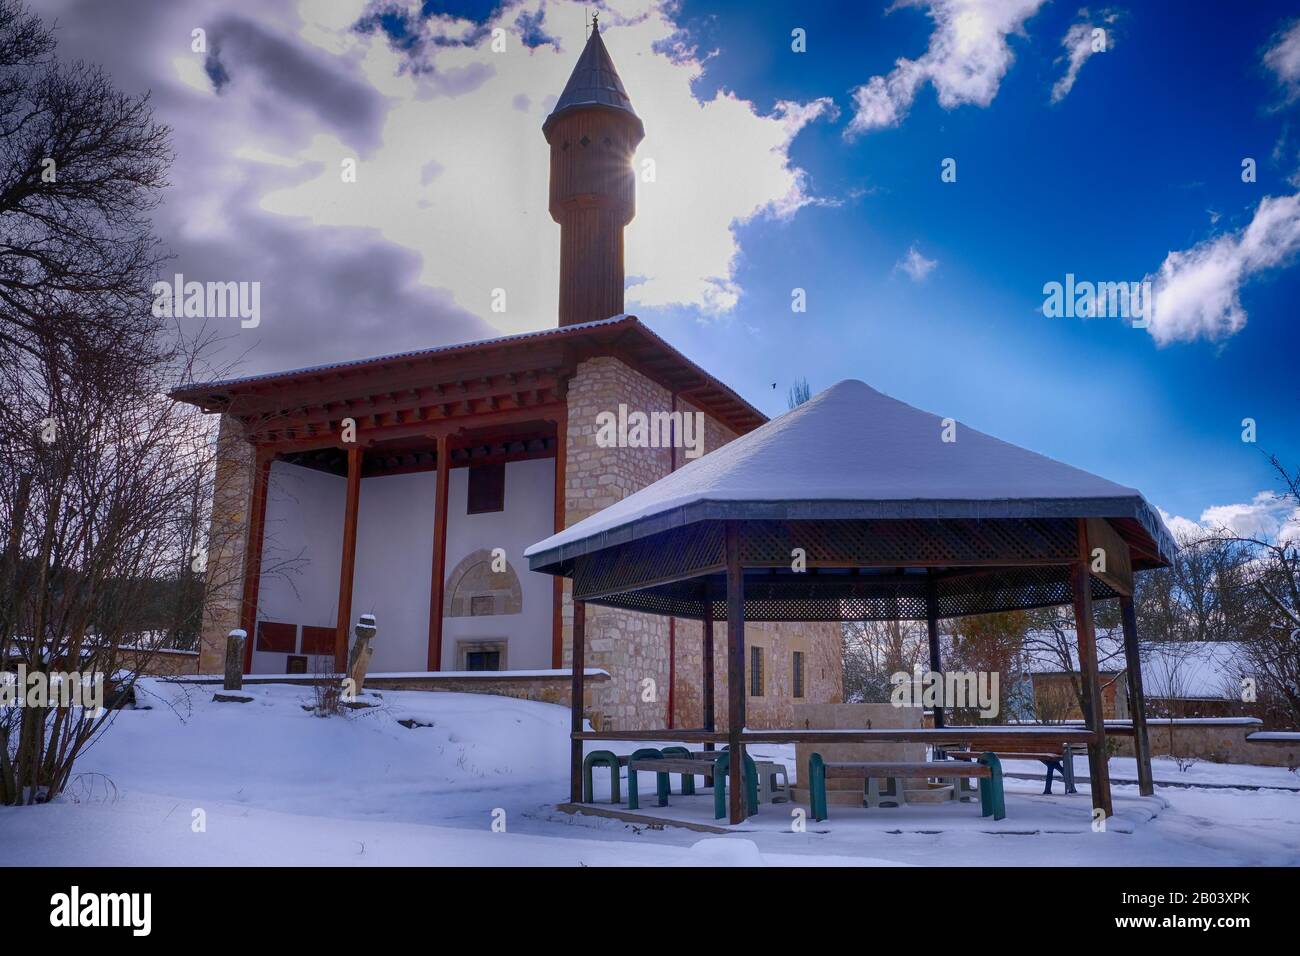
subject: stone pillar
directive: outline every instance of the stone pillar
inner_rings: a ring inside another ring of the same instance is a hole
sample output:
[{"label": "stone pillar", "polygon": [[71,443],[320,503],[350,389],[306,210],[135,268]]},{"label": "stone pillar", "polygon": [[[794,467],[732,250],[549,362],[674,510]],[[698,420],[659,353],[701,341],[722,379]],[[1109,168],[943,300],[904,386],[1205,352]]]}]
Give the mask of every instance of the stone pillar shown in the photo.
[{"label": "stone pillar", "polygon": [[242,681],[244,658],[244,645],[247,638],[246,630],[236,628],[230,631],[227,638],[223,689],[229,691],[237,691],[242,689]]},{"label": "stone pillar", "polygon": [[242,424],[228,416],[222,416],[217,440],[215,476],[211,519],[207,544],[206,587],[198,673],[209,674],[221,673],[224,667],[228,633],[239,626],[242,595],[244,557],[254,474],[254,448],[245,438]]}]

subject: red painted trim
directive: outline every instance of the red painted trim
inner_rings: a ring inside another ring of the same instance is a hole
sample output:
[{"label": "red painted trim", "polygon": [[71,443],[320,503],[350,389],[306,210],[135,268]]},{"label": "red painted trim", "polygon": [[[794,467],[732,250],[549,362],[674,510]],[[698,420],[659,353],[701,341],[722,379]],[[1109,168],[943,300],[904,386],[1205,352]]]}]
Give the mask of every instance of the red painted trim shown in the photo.
[{"label": "red painted trim", "polygon": [[[567,411],[556,423],[556,439],[554,481],[554,529],[557,533],[565,528],[566,516],[567,436]],[[558,669],[562,667],[563,659],[563,576],[555,575],[553,579],[552,649],[552,667]]]},{"label": "red painted trim", "polygon": [[260,585],[260,572],[262,556],[269,475],[273,455],[259,447],[254,453],[254,478],[251,493],[242,586],[239,626],[246,634],[244,652],[244,673],[252,673],[253,647],[256,638],[256,619]]},{"label": "red painted trim", "polygon": [[[675,727],[675,693],[676,671],[676,618],[669,616],[669,669],[667,711],[667,726],[670,730]],[[670,444],[670,472],[675,471],[677,466],[677,437],[674,424]],[[677,394],[674,390],[671,397],[671,412],[677,412]]]},{"label": "red painted trim", "polygon": [[431,671],[441,671],[447,528],[449,489],[449,439],[447,433],[437,435],[437,465],[435,495],[435,519],[430,591],[429,629],[427,667]]},{"label": "red painted trim", "polygon": [[354,444],[348,448],[348,465],[338,607],[335,643],[335,667],[341,673],[347,665],[348,631],[351,624],[351,610],[356,551],[356,541],[361,472],[361,447]]}]

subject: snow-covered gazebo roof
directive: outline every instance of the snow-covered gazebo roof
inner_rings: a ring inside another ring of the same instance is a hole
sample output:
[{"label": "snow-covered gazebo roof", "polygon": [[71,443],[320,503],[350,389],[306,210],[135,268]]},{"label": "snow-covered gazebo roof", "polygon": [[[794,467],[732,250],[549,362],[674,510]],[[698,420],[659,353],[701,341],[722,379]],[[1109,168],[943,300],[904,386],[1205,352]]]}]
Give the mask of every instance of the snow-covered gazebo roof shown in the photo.
[{"label": "snow-covered gazebo roof", "polygon": [[835,522],[852,521],[1018,523],[1018,531],[1038,523],[1083,518],[1108,518],[1133,551],[1134,569],[1164,565],[1176,546],[1159,516],[1138,491],[1008,443],[958,423],[945,434],[945,419],[889,397],[857,380],[846,379],[811,400],[578,523],[526,549],[532,569],[564,573],[576,559],[693,526],[730,520],[753,522]]}]

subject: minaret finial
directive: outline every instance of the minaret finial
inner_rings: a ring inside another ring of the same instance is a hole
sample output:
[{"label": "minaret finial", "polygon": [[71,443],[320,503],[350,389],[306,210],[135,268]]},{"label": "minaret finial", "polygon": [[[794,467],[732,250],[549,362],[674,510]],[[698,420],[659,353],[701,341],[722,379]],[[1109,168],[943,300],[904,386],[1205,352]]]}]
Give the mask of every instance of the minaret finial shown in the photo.
[{"label": "minaret finial", "polygon": [[593,12],[592,19],[592,31],[598,34],[599,30],[598,23],[598,18],[599,14],[597,10],[596,12]]}]

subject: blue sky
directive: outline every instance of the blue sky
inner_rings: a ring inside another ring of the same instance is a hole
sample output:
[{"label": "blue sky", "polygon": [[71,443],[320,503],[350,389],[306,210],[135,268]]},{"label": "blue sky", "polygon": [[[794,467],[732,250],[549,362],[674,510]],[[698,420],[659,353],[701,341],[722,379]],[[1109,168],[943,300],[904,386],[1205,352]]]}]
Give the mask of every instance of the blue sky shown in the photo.
[{"label": "blue sky", "polygon": [[[787,222],[756,221],[742,229],[741,297],[734,324],[693,322],[687,310],[640,314],[770,413],[780,412],[791,375],[806,374],[814,389],[855,376],[901,399],[1139,488],[1167,511],[1196,518],[1210,505],[1247,500],[1273,483],[1260,448],[1296,463],[1300,448],[1295,357],[1300,270],[1286,266],[1261,275],[1241,290],[1248,325],[1226,340],[1156,345],[1152,337],[1117,320],[1044,318],[1042,284],[1070,273],[1096,280],[1137,280],[1156,270],[1167,254],[1247,224],[1262,196],[1295,194],[1296,152],[1271,158],[1284,130],[1300,122],[1300,108],[1279,109],[1279,87],[1261,64],[1261,53],[1285,19],[1272,5],[1150,3],[1124,17],[1112,48],[1086,62],[1071,93],[1059,104],[1049,102],[1064,36],[1078,8],[1051,4],[1028,22],[1028,37],[1011,39],[1016,58],[991,105],[941,109],[932,90],[922,90],[902,125],[844,141],[846,120],[806,128],[790,150],[820,196],[845,198],[864,188],[869,193],[838,207],[808,207]],[[760,103],[830,94],[849,113],[849,91],[869,74],[887,73],[895,57],[923,54],[932,25],[919,9],[853,17],[828,5],[809,4],[796,16],[755,17],[752,3],[687,3],[680,20],[719,50],[701,83],[703,95],[724,86]],[[913,282],[892,267],[912,244],[937,264],[923,282]],[[800,56],[781,49],[789,23],[808,30],[809,52]],[[808,314],[789,312],[793,286],[808,288]],[[1241,159],[1258,158],[1258,183],[1241,182]],[[1258,420],[1258,445],[1241,442],[1241,419]],[[939,181],[942,158],[957,159],[957,183]]]},{"label": "blue sky", "polygon": [[[883,3],[602,0],[602,33],[648,133],[635,161],[656,160],[658,180],[638,185],[638,215],[627,231],[628,309],[767,413],[781,413],[791,381],[805,376],[815,390],[854,376],[897,398],[1140,489],[1171,516],[1268,532],[1288,517],[1266,496],[1276,485],[1263,451],[1300,468],[1294,304],[1300,287],[1300,19],[1284,3],[1149,2],[1098,6],[1057,0],[919,0],[892,8]],[[155,224],[186,278],[262,282],[261,326],[221,329],[228,374],[265,372],[555,325],[559,230],[546,212],[547,147],[539,130],[585,42],[585,4],[571,0],[436,3],[429,0],[270,0],[239,6],[215,0],[41,0],[38,9],[59,21],[60,54],[102,62],[125,90],[150,92],[160,119],[173,127],[178,160]],[[1145,331],[1116,318],[1045,318],[1042,286],[1070,274],[1092,282],[1155,282],[1157,323]],[[1073,86],[1060,90],[1078,36],[1104,28],[1108,49],[1076,60]],[[489,308],[495,288],[509,289],[509,312]],[[1241,442],[1242,418],[1256,419],[1258,443]],[[793,289],[806,290],[807,312],[790,311]],[[356,182],[340,183],[339,162],[356,164]],[[1242,182],[1243,158],[1257,161],[1257,181]],[[943,159],[956,160],[957,182],[941,181]],[[791,50],[793,29],[806,31],[806,53]],[[194,25],[206,29],[207,48],[191,48]]]}]

